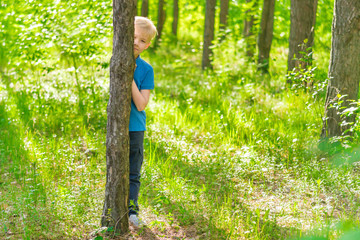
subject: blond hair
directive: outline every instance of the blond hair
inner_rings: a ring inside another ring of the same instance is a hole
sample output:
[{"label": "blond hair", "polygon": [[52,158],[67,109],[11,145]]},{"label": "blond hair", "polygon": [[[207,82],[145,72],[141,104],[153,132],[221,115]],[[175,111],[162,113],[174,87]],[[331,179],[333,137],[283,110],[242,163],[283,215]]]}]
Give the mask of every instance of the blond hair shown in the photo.
[{"label": "blond hair", "polygon": [[144,30],[145,30],[148,35],[150,38],[150,40],[154,38],[157,33],[157,30],[155,26],[151,20],[145,17],[140,16],[136,16],[135,19],[135,26],[139,27]]}]

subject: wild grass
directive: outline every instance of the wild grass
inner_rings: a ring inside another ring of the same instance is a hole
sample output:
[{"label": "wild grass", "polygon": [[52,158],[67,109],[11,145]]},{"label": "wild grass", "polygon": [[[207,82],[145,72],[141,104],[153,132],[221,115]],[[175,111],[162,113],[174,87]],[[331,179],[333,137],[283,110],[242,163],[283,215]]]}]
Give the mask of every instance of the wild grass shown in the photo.
[{"label": "wild grass", "polygon": [[[358,222],[358,166],[354,164],[333,165],[329,160],[328,155],[317,148],[321,125],[323,93],[315,96],[302,90],[289,90],[284,87],[285,76],[279,76],[278,82],[267,76],[258,75],[252,63],[244,62],[241,52],[228,52],[244,63],[233,67],[220,65],[221,61],[215,63],[215,72],[202,72],[194,62],[199,62],[200,54],[195,52],[190,58],[181,58],[189,44],[173,46],[171,51],[164,47],[155,53],[143,56],[154,66],[156,74],[156,87],[147,110],[148,124],[145,145],[145,163],[143,168],[141,200],[144,215],[152,214],[163,221],[152,220],[149,225],[156,231],[167,235],[167,228],[177,229],[195,227],[195,235],[203,239],[281,239],[314,233],[334,239],[342,232],[335,225],[344,221],[356,226]],[[83,68],[79,71],[77,83],[72,69],[29,73],[26,77],[12,76],[2,81],[1,90],[1,206],[2,238],[49,239],[82,239],[99,226],[105,181],[105,157],[106,105],[108,94],[108,68]]]},{"label": "wild grass", "polygon": [[[356,161],[358,148],[351,148],[352,155],[335,154],[320,150],[319,136],[321,132],[327,68],[329,57],[328,13],[321,7],[319,11],[319,37],[314,46],[314,65],[318,67],[314,74],[315,90],[309,91],[301,88],[291,89],[285,86],[287,48],[284,44],[287,30],[281,24],[277,24],[269,75],[258,74],[255,63],[245,57],[244,44],[238,35],[240,23],[234,18],[226,39],[214,45],[214,71],[201,71],[201,43],[193,35],[183,32],[179,42],[175,43],[168,36],[156,51],[145,52],[142,56],[153,65],[156,75],[156,86],[147,109],[147,128],[145,142],[145,159],[142,175],[142,186],[140,199],[141,213],[154,235],[159,238],[208,239],[282,239],[312,236],[318,239],[339,239],[343,233],[359,227],[359,165]],[[101,22],[98,34],[89,34],[90,39],[101,36],[93,42],[80,43],[73,48],[83,50],[71,52],[65,43],[63,51],[48,43],[52,37],[63,43],[66,38],[56,39],[57,33],[48,28],[49,38],[31,45],[27,36],[19,40],[32,47],[26,51],[39,57],[40,61],[13,56],[20,61],[18,71],[12,61],[7,67],[1,67],[0,104],[0,239],[90,239],[90,233],[99,228],[104,194],[106,167],[105,161],[106,107],[108,98],[110,46],[105,43],[109,33],[109,25],[104,17],[110,15],[106,3],[99,1],[90,7],[93,16]],[[61,26],[68,26],[64,22],[71,22],[73,12],[67,12],[68,6],[56,5],[46,2],[50,16],[59,20]],[[289,1],[278,4],[277,22],[288,22],[285,11]],[[81,13],[73,18],[78,22],[87,22],[85,29],[94,27],[94,21],[85,21],[89,15]],[[51,49],[41,58],[37,55],[42,45]],[[201,9],[191,4],[187,7],[195,16]],[[37,29],[29,27],[30,31],[24,35],[36,36]],[[1,62],[5,63],[9,57],[1,55]],[[25,26],[32,19],[28,16],[24,21]],[[13,15],[9,15],[6,24],[10,24]],[[73,40],[83,35],[73,33]],[[92,49],[87,53],[82,44]],[[75,24],[66,30],[75,31]],[[324,0],[320,3],[325,5],[330,1]],[[61,52],[59,61],[55,56]],[[64,17],[57,16],[65,11]],[[54,30],[58,23],[53,21]]]}]

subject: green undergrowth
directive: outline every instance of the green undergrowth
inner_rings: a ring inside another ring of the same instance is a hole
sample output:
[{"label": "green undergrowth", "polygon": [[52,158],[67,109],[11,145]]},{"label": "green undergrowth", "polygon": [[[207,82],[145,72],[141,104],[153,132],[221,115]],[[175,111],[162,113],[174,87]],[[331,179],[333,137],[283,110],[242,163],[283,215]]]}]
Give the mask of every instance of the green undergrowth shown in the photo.
[{"label": "green undergrowth", "polygon": [[[150,148],[150,158],[145,169],[145,178],[150,177],[148,192],[153,207],[166,205],[166,213],[175,216],[181,213],[185,215],[185,224],[199,224],[200,233],[206,237],[223,238],[268,239],[278,239],[295,234],[304,235],[315,226],[331,240],[336,235],[337,229],[329,227],[341,219],[352,219],[357,213],[358,205],[347,198],[353,198],[359,183],[356,172],[358,167],[344,164],[340,167],[329,164],[327,156],[317,149],[321,125],[322,109],[322,97],[302,91],[290,91],[285,89],[282,84],[268,83],[269,78],[250,71],[247,64],[240,70],[237,80],[229,73],[218,71],[209,76],[209,73],[191,72],[192,78],[181,74],[182,68],[178,72],[165,61],[158,70],[159,78],[164,80],[157,86],[155,95],[148,111],[149,117],[148,144]],[[158,187],[154,182],[161,182],[160,192],[156,194],[152,189]],[[184,224],[184,219],[180,215],[179,222]],[[182,59],[184,65],[192,64]],[[151,169],[154,164],[156,170]]]},{"label": "green undergrowth", "polygon": [[[359,184],[357,164],[334,165],[327,154],[318,150],[324,92],[320,91],[316,94],[299,89],[291,90],[284,87],[285,76],[278,75],[266,76],[257,73],[254,64],[244,61],[241,52],[228,53],[244,63],[230,68],[215,62],[214,71],[202,72],[194,62],[200,62],[200,53],[181,58],[191,45],[179,44],[170,51],[164,47],[159,49],[156,55],[147,53],[143,56],[153,65],[156,73],[156,86],[147,110],[148,122],[145,143],[145,160],[142,177],[141,204],[144,216],[150,213],[163,221],[151,220],[148,226],[158,233],[166,235],[167,228],[186,233],[186,229],[195,228],[195,235],[202,239],[282,239],[309,235],[322,236],[326,239],[337,239],[344,230],[356,227],[358,223],[358,196]],[[1,166],[0,199],[1,239],[83,239],[99,227],[105,183],[105,157],[106,107],[108,95],[108,66],[94,68],[83,67],[75,73],[74,69],[29,72],[25,75],[11,75],[3,78],[1,85],[0,125],[0,162]],[[346,228],[338,227],[341,222],[352,223]]]},{"label": "green undergrowth", "polygon": [[[82,238],[91,230],[99,224],[98,212],[101,211],[104,179],[105,166],[101,164],[105,151],[104,126],[99,126],[105,118],[100,111],[96,113],[98,117],[103,117],[102,121],[91,117],[92,112],[85,110],[80,110],[78,104],[71,99],[73,86],[61,81],[61,76],[57,75],[56,80],[52,74],[44,74],[39,76],[28,76],[22,83],[17,79],[7,78],[12,81],[1,86],[1,136],[0,140],[1,146],[1,209],[2,237],[18,239],[49,239]],[[58,88],[61,83],[70,87]],[[100,106],[102,101],[97,101]],[[89,109],[93,106],[88,105]]]}]

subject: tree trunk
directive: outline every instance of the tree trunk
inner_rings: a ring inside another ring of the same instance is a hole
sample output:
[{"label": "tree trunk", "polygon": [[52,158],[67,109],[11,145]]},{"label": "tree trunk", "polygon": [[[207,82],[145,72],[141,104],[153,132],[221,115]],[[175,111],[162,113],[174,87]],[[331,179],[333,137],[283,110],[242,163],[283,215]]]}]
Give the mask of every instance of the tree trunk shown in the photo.
[{"label": "tree trunk", "polygon": [[141,15],[144,17],[148,17],[149,4],[149,0],[143,0],[142,3],[141,11]]},{"label": "tree trunk", "polygon": [[222,30],[224,31],[227,25],[227,21],[229,6],[229,0],[220,0],[220,30]]},{"label": "tree trunk", "polygon": [[113,27],[114,31],[113,40],[113,53],[110,64],[110,94],[107,109],[108,116],[107,124],[106,147],[106,160],[107,168],[105,197],[101,225],[105,227],[111,227],[115,233],[124,233],[128,231],[128,205],[129,183],[129,124],[131,100],[131,86],[135,64],[133,49],[134,35],[135,0],[113,0]]},{"label": "tree trunk", "polygon": [[269,60],[272,41],[273,35],[274,11],[275,7],[275,0],[264,0],[263,4],[262,17],[260,27],[260,31],[258,41],[259,56],[258,61],[258,69],[262,71],[264,73],[268,73],[269,65]]},{"label": "tree trunk", "polygon": [[245,13],[245,17],[243,34],[245,39],[246,45],[246,55],[251,58],[255,57],[254,56],[255,51],[256,47],[256,38],[254,32],[254,23],[256,19],[255,14],[256,9],[258,5],[258,0],[246,0],[247,3],[252,2],[250,9],[247,9]]},{"label": "tree trunk", "polygon": [[358,0],[335,0],[334,13],[332,31],[332,42],[330,63],[328,76],[329,80],[327,91],[325,106],[325,115],[322,132],[322,137],[327,137],[340,136],[344,134],[351,134],[350,132],[346,133],[350,126],[345,123],[355,123],[355,113],[348,116],[341,116],[342,110],[331,106],[339,102],[339,96],[346,96],[341,99],[342,102],[341,107],[347,108],[351,107],[351,102],[357,101],[358,97],[360,74],[360,1]]},{"label": "tree trunk", "polygon": [[314,36],[316,17],[317,6],[318,0],[291,0],[291,18],[289,43],[288,66],[288,72],[293,70],[294,68],[298,68],[305,69],[309,65],[311,65],[311,57],[306,62],[298,60],[294,60],[294,58],[299,59],[306,57],[299,52],[309,52],[309,48],[312,48],[314,40]]},{"label": "tree trunk", "polygon": [[166,14],[164,9],[165,1],[166,0],[159,0],[158,5],[158,15],[157,28],[158,34],[155,40],[155,47],[158,47],[161,37],[163,28],[165,21]]},{"label": "tree trunk", "polygon": [[179,9],[178,4],[178,0],[173,0],[173,18],[172,29],[172,33],[176,38],[177,34],[178,22]]},{"label": "tree trunk", "polygon": [[206,68],[211,68],[212,70],[212,65],[210,61],[210,57],[212,56],[212,51],[210,47],[212,44],[213,39],[214,41],[214,32],[215,14],[216,0],[206,0],[205,22],[204,33],[203,51],[202,62],[202,67],[203,71]]},{"label": "tree trunk", "polygon": [[226,32],[225,32],[227,25],[227,21],[229,6],[229,0],[220,0],[220,23],[219,30],[220,36],[219,40],[222,41],[224,40],[226,36]]}]

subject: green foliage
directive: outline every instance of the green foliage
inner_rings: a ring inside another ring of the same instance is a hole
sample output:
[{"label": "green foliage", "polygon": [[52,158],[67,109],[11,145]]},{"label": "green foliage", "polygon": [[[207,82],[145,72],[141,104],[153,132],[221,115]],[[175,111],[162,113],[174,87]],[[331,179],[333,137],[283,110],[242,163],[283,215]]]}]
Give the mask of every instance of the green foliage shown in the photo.
[{"label": "green foliage", "polygon": [[[359,159],[359,144],[360,140],[359,135],[360,131],[359,120],[359,116],[360,102],[358,101],[348,100],[346,95],[342,95],[338,94],[336,98],[329,106],[331,108],[335,108],[338,113],[339,111],[341,121],[339,124],[343,127],[347,127],[342,136],[337,136],[329,138],[323,139],[320,144],[320,148],[325,152],[327,152],[335,164],[339,165],[356,164]],[[355,122],[348,122],[348,118],[353,116],[356,115]]]},{"label": "green foliage", "polygon": [[59,59],[63,60],[73,67],[77,68],[81,61],[85,61],[89,64],[98,61],[97,56],[103,49],[108,51],[111,23],[109,19],[111,16],[111,6],[105,1],[91,1],[87,2],[65,1],[28,0],[21,3],[21,8],[18,1],[9,1],[2,3],[2,7],[0,11],[1,21],[1,51],[0,60],[2,68],[1,73],[14,71],[15,66],[18,74],[30,67],[33,70],[51,69],[46,66],[46,60],[50,59],[56,63]]},{"label": "green foliage", "polygon": [[[290,84],[292,89],[297,89],[312,90],[314,85],[318,84],[319,80],[316,81],[315,70],[316,72],[317,67],[313,65],[313,56],[312,58],[313,52],[311,47],[306,49],[306,52],[301,51],[298,53],[302,56],[299,58],[294,58],[295,61],[297,61],[296,67],[290,72],[286,75],[287,82]],[[303,45],[302,43],[302,48],[305,48],[307,41],[307,39],[305,39]]]}]

